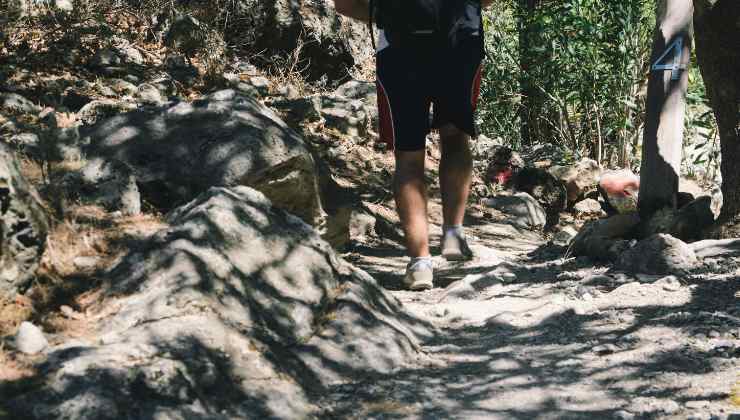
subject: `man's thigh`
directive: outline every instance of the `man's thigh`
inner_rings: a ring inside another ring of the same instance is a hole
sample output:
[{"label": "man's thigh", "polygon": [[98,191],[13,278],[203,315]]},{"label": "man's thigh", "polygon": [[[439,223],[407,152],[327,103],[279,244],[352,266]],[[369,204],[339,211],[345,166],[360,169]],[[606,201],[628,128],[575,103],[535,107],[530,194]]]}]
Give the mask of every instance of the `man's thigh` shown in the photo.
[{"label": "man's thigh", "polygon": [[415,151],[424,149],[427,135],[430,129],[430,113],[431,95],[429,71],[430,67],[430,62],[422,56],[406,49],[394,47],[388,47],[377,54],[377,76],[380,135],[381,141],[386,142],[390,148],[400,151]]},{"label": "man's thigh", "polygon": [[482,70],[483,52],[477,40],[472,40],[462,44],[454,50],[449,52],[447,59],[440,63],[438,71],[435,76],[437,89],[435,90],[433,127],[439,129],[451,125],[472,137],[476,135],[475,112],[479,95]]}]

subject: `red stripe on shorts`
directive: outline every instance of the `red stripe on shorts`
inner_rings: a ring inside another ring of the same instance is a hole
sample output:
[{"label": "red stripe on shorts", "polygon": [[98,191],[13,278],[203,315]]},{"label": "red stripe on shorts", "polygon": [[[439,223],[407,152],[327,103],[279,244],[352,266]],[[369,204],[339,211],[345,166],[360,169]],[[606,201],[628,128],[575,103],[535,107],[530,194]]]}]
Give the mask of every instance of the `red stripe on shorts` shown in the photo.
[{"label": "red stripe on shorts", "polygon": [[388,150],[393,150],[395,145],[395,133],[391,107],[385,90],[380,80],[376,80],[377,90],[377,94],[379,126],[379,133],[380,141],[386,143]]},{"label": "red stripe on shorts", "polygon": [[473,80],[471,91],[471,104],[474,113],[477,108],[480,92],[481,82],[482,76],[483,62],[479,66],[475,76]]}]

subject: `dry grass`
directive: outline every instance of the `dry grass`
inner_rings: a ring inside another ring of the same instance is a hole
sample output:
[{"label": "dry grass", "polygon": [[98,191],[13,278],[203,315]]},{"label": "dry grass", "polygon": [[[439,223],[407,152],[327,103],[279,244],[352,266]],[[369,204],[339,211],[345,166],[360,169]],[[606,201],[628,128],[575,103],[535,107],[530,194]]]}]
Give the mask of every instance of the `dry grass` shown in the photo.
[{"label": "dry grass", "polygon": [[[41,261],[36,280],[26,294],[11,301],[0,302],[0,336],[13,335],[22,321],[31,320],[39,324],[48,332],[61,333],[66,336],[80,337],[88,335],[94,327],[93,320],[103,298],[108,284],[105,278],[105,271],[133,246],[143,241],[157,231],[166,226],[159,216],[143,215],[114,219],[102,209],[94,206],[80,206],[67,213],[63,221],[54,224],[47,238],[47,247]],[[89,257],[82,260],[78,257]]]},{"label": "dry grass", "polygon": [[302,51],[305,45],[304,36],[302,33],[297,42],[296,48],[287,57],[274,57],[274,62],[269,71],[267,77],[272,81],[274,86],[292,86],[296,88],[299,94],[303,96],[307,94],[308,87],[305,81],[304,73],[309,65],[305,60],[301,58]]}]

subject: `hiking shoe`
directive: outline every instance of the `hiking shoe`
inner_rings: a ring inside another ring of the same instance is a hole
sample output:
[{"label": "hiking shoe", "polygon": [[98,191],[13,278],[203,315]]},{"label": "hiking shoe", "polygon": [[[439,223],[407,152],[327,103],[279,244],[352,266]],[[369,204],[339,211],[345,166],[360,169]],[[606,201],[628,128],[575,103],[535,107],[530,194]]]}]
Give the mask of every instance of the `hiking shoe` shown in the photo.
[{"label": "hiking shoe", "polygon": [[444,229],[441,245],[442,255],[447,261],[460,261],[471,260],[474,255],[468,244],[464,233],[461,227],[453,227],[455,228]]},{"label": "hiking shoe", "polygon": [[413,291],[418,291],[431,289],[433,286],[433,263],[431,257],[425,258],[414,258],[408,263],[403,281],[406,288]]}]

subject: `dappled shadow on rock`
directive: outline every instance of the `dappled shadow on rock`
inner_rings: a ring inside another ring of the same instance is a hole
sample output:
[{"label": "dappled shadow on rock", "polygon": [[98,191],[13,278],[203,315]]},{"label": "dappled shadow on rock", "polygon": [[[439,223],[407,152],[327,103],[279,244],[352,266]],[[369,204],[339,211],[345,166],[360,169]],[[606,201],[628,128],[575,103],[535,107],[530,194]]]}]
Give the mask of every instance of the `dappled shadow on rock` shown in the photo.
[{"label": "dappled shadow on rock", "polygon": [[83,130],[82,135],[91,138],[85,153],[89,160],[119,161],[131,168],[144,200],[161,210],[167,211],[192,199],[212,186],[225,186],[248,185],[261,191],[278,206],[315,225],[319,223],[324,215],[319,199],[316,172],[313,160],[301,137],[291,129],[271,111],[251,97],[242,95],[233,90],[221,90],[196,101],[173,103],[163,107],[143,108],[109,118]]},{"label": "dappled shadow on rock", "polygon": [[244,186],[231,189],[213,188],[194,201],[170,214],[167,220],[172,227],[158,233],[146,247],[132,252],[110,271],[111,284],[99,323],[100,335],[95,341],[78,341],[52,350],[37,378],[46,385],[8,401],[5,410],[32,418],[153,418],[157,416],[219,418],[301,418],[319,411],[316,398],[332,384],[349,381],[368,374],[389,373],[415,365],[422,357],[419,343],[432,333],[429,325],[405,313],[396,299],[382,291],[370,276],[338,258],[310,227],[298,219],[275,208],[261,194]]}]

